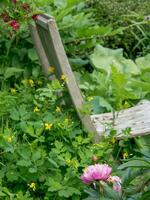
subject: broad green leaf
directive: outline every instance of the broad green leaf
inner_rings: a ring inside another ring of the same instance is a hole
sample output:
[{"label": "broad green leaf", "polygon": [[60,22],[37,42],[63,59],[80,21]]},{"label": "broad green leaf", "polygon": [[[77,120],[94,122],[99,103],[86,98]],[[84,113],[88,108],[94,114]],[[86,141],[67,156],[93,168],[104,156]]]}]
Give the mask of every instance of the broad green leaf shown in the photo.
[{"label": "broad green leaf", "polygon": [[32,69],[32,73],[33,77],[38,78],[39,74],[40,76],[40,72],[41,68],[38,66],[37,66]]},{"label": "broad green leaf", "polygon": [[22,73],[24,70],[19,68],[11,67],[10,68],[6,68],[6,70],[4,74],[4,78],[7,79],[18,74]]},{"label": "broad green leaf", "polygon": [[112,49],[106,48],[100,45],[97,45],[94,50],[94,52],[90,57],[91,61],[94,66],[94,67],[107,73],[108,74],[112,73],[111,72],[111,67],[114,66],[118,69],[117,70],[123,73],[125,72],[129,72],[132,74],[139,74],[140,72],[140,71],[136,65],[132,60],[126,59],[123,56],[123,50],[121,49]]},{"label": "broad green leaf", "polygon": [[98,36],[96,35],[104,36],[109,35],[110,32],[111,34],[112,28],[109,26],[95,26],[93,27],[81,28],[76,31],[76,36],[80,38],[85,37]]},{"label": "broad green leaf", "polygon": [[144,57],[141,57],[137,58],[135,62],[136,62],[137,66],[141,69],[150,69],[150,54],[148,54]]},{"label": "broad green leaf", "polygon": [[54,5],[58,8],[65,8],[67,5],[67,1],[65,0],[54,0]]},{"label": "broad green leaf", "polygon": [[140,168],[138,167],[143,168],[150,168],[150,162],[147,161],[143,159],[144,160],[137,159],[133,159],[119,166],[118,169],[122,169],[121,170],[128,167],[133,167]]},{"label": "broad green leaf", "polygon": [[30,160],[19,160],[17,163],[17,165],[22,166],[28,167],[32,165],[30,164],[32,164]]},{"label": "broad green leaf", "polygon": [[35,61],[38,60],[38,59],[35,49],[31,48],[32,49],[28,49],[28,57],[29,57],[31,61]]}]

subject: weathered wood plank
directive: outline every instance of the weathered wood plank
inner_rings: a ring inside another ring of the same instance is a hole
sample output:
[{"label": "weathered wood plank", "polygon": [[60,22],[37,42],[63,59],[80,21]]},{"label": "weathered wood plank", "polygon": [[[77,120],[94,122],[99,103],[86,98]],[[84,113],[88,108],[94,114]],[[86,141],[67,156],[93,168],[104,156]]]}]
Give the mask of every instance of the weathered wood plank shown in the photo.
[{"label": "weathered wood plank", "polygon": [[108,130],[112,127],[113,127],[113,129],[117,130],[118,135],[115,137],[120,138],[124,137],[123,136],[122,131],[126,129],[127,128],[131,128],[131,136],[133,137],[150,134],[150,101],[146,100],[143,100],[137,105],[131,108],[122,110],[118,112],[115,112],[114,116],[113,113],[106,113],[102,114],[94,115],[91,116],[91,119],[97,128],[97,132],[99,132],[99,134],[102,134]]},{"label": "weathered wood plank", "polygon": [[29,24],[29,28],[33,42],[38,56],[42,66],[43,71],[45,75],[48,75],[48,69],[50,65],[49,61],[48,61],[47,57],[43,48],[43,46],[38,34],[37,30],[35,26],[31,24]]},{"label": "weathered wood plank", "polygon": [[52,17],[48,18],[47,15],[45,18],[45,15],[41,15],[36,22],[36,25],[38,33],[44,49],[47,57],[50,64],[56,68],[56,75],[60,80],[61,74],[65,75],[67,82],[66,80],[66,85],[67,87],[73,103],[77,111],[79,117],[82,123],[86,130],[90,131],[88,132],[96,133],[96,130],[91,120],[89,115],[82,115],[80,111],[82,110],[84,101],[79,88],[77,84],[65,52],[55,21]]}]

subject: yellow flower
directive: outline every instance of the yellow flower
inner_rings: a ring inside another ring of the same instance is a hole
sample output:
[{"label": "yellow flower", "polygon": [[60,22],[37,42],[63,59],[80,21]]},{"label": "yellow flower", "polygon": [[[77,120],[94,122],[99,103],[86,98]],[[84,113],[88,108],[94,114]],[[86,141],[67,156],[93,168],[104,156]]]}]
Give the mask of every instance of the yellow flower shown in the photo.
[{"label": "yellow flower", "polygon": [[41,110],[36,106],[33,111],[34,112],[39,112]]},{"label": "yellow flower", "polygon": [[66,75],[62,74],[60,78],[62,80],[67,83],[68,81],[68,77],[67,79]]},{"label": "yellow flower", "polygon": [[42,81],[40,80],[38,80],[37,83],[38,85],[42,85]]},{"label": "yellow flower", "polygon": [[46,123],[44,124],[45,130],[51,130],[53,124],[51,123]]},{"label": "yellow flower", "polygon": [[57,106],[55,111],[57,112],[61,112],[61,108]]},{"label": "yellow flower", "polygon": [[113,137],[111,140],[111,142],[113,145],[116,141],[117,140]]},{"label": "yellow flower", "polygon": [[69,121],[69,119],[67,117],[64,121],[64,123],[68,125]]},{"label": "yellow flower", "polygon": [[16,89],[12,88],[10,90],[12,94],[16,94]]},{"label": "yellow flower", "polygon": [[91,97],[88,97],[87,100],[89,101],[91,101],[95,98]]},{"label": "yellow flower", "polygon": [[8,143],[11,143],[13,140],[13,136],[7,136],[6,139]]},{"label": "yellow flower", "polygon": [[29,78],[28,83],[32,88],[34,84],[34,82],[31,78],[30,80]]},{"label": "yellow flower", "polygon": [[128,152],[124,152],[126,153],[123,153],[123,159],[129,158],[128,157]]},{"label": "yellow flower", "polygon": [[27,185],[34,191],[36,190],[36,185],[33,181],[32,183]]},{"label": "yellow flower", "polygon": [[55,72],[55,68],[51,66],[48,68],[48,72],[53,73]]}]

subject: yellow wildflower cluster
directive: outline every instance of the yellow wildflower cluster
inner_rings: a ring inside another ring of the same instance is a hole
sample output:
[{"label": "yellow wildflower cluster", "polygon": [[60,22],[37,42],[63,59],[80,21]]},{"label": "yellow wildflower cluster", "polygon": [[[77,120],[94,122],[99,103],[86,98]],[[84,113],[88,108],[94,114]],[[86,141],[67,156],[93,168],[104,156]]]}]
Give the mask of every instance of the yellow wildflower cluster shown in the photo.
[{"label": "yellow wildflower cluster", "polygon": [[123,153],[123,159],[124,159],[128,158],[129,154],[128,156],[128,152],[124,152],[126,153]]},{"label": "yellow wildflower cluster", "polygon": [[37,83],[40,87],[42,85],[42,81],[40,80],[38,80]]},{"label": "yellow wildflower cluster", "polygon": [[61,108],[58,106],[57,106],[55,111],[57,112],[61,112]]},{"label": "yellow wildflower cluster", "polygon": [[114,144],[115,144],[116,140],[114,136],[111,140],[111,143]]},{"label": "yellow wildflower cluster", "polygon": [[53,73],[55,72],[55,68],[52,66],[51,66],[48,68],[48,72]]},{"label": "yellow wildflower cluster", "polygon": [[16,89],[15,88],[11,88],[11,90],[10,88],[11,94],[16,94]]},{"label": "yellow wildflower cluster", "polygon": [[34,192],[36,189],[36,185],[33,181],[32,183],[28,184],[29,188],[31,188]]},{"label": "yellow wildflower cluster", "polygon": [[69,119],[67,117],[64,121],[64,122],[67,126],[69,123]]},{"label": "yellow wildflower cluster", "polygon": [[67,83],[68,83],[68,79],[66,75],[62,74],[60,78],[62,80]]},{"label": "yellow wildflower cluster", "polygon": [[44,124],[45,130],[51,130],[51,129],[53,125],[52,123],[46,123]]},{"label": "yellow wildflower cluster", "polygon": [[95,98],[91,97],[87,97],[87,99],[89,102],[93,100]]},{"label": "yellow wildflower cluster", "polygon": [[30,80],[27,80],[28,86],[29,84],[32,88],[34,85],[34,81],[32,79],[28,79]]},{"label": "yellow wildflower cluster", "polygon": [[33,111],[34,112],[39,112],[41,110],[36,106]]},{"label": "yellow wildflower cluster", "polygon": [[7,135],[5,138],[8,143],[12,143],[14,137],[11,135]]}]

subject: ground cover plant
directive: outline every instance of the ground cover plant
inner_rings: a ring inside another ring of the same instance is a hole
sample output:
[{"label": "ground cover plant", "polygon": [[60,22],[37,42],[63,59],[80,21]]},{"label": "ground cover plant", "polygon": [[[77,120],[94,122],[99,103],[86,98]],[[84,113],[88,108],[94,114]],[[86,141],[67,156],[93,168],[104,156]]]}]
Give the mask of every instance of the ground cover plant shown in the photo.
[{"label": "ground cover plant", "polygon": [[[107,5],[103,4],[102,11],[99,13],[99,1],[67,0],[34,1],[13,0],[1,2],[1,9],[0,20],[2,28],[0,32],[0,102],[0,200],[54,200],[69,199],[78,200],[82,199],[89,200],[99,199],[104,200],[147,200],[150,195],[149,174],[150,164],[148,136],[130,139],[130,131],[126,131],[124,139],[119,141],[115,139],[116,130],[111,129],[109,135],[104,135],[101,141],[95,144],[92,143],[92,134],[85,131],[81,125],[66,89],[64,76],[51,82],[47,81],[41,72],[41,68],[29,34],[28,23],[34,23],[38,14],[45,12],[55,16],[67,54],[79,84],[87,100],[83,110],[85,112],[102,113],[127,108],[136,105],[141,99],[150,99],[150,83],[149,79],[150,71],[149,63],[150,58],[148,45],[141,47],[142,42],[137,45],[139,53],[129,52],[130,46],[137,43],[137,37],[131,37],[129,25],[122,19],[114,24],[109,15],[105,15],[105,22],[100,24],[103,20]],[[147,23],[142,36],[140,38],[145,44],[148,33],[149,24]],[[48,75],[55,74],[54,68],[50,66]],[[143,19],[148,13],[141,8]],[[120,42],[121,37],[129,37],[129,40]],[[118,1],[108,2],[111,7]],[[129,5],[129,2],[121,1],[124,6]],[[130,5],[133,11],[134,3]],[[142,5],[138,2],[137,7]]]}]

